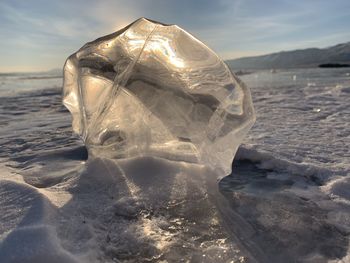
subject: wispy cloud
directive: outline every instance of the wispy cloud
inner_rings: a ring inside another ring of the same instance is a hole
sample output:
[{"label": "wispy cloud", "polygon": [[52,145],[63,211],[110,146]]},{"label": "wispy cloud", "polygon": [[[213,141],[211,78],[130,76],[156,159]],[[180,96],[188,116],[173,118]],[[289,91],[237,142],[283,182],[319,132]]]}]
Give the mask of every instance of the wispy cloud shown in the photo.
[{"label": "wispy cloud", "polygon": [[296,0],[292,1],[286,0],[190,0],[148,0],[142,1],[130,0],[126,1],[120,0],[66,0],[56,1],[34,0],[29,1],[13,0],[1,0],[0,5],[0,33],[2,37],[0,44],[0,71],[16,68],[23,68],[44,69],[62,66],[66,57],[85,43],[98,37],[115,31],[140,17],[147,17],[167,23],[178,24],[202,40],[225,58],[262,54],[283,49],[290,49],[314,46],[326,46],[350,40],[349,32],[350,20],[350,0],[318,0],[312,1]]}]

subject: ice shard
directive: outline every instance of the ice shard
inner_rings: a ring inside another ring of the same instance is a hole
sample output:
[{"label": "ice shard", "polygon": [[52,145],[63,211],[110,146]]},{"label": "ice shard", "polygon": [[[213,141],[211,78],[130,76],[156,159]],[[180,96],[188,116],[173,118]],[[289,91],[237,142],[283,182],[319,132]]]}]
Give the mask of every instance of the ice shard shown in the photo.
[{"label": "ice shard", "polygon": [[141,18],[121,30],[88,43],[67,59],[64,68],[63,102],[72,114],[74,131],[82,137],[91,155],[112,158],[125,158],[141,156],[154,156],[168,159],[202,164],[227,174],[231,172],[231,166],[234,155],[243,138],[255,121],[255,116],[249,89],[237,78],[217,55],[203,43],[176,25],[168,25]]}]

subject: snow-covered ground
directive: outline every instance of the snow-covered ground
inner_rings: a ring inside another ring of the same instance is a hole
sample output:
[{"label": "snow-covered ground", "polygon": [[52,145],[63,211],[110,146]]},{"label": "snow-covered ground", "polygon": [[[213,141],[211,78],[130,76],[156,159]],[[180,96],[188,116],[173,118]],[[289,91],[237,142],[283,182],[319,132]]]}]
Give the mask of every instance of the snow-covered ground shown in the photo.
[{"label": "snow-covered ground", "polygon": [[217,183],[214,172],[197,165],[152,158],[141,158],[118,161],[103,159],[87,160],[87,153],[80,140],[71,133],[70,115],[61,105],[61,91],[62,79],[48,76],[24,75],[0,76],[0,262],[241,262],[350,262],[349,236],[350,230],[350,69],[298,69],[272,73],[268,71],[255,72],[241,77],[251,89],[257,115],[257,121],[238,153],[233,164],[233,173]]}]

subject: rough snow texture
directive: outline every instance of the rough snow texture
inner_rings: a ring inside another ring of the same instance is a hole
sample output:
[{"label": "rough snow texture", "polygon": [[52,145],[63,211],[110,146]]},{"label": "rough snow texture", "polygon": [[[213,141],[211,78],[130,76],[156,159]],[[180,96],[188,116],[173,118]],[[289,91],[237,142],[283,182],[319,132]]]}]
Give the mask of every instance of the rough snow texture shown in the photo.
[{"label": "rough snow texture", "polygon": [[69,57],[64,67],[64,104],[72,113],[74,131],[81,135],[91,154],[102,157],[123,158],[142,156],[156,156],[168,159],[204,164],[227,174],[231,171],[232,160],[236,151],[244,136],[254,123],[255,118],[249,89],[238,80],[219,57],[205,45],[176,25],[165,25],[142,18],[119,31],[86,44],[77,52]]},{"label": "rough snow texture", "polygon": [[112,160],[103,158],[88,158],[79,136],[72,135],[70,114],[61,105],[61,87],[62,79],[41,78],[37,75],[0,76],[0,182],[0,263],[72,262],[87,263],[191,262],[216,263],[238,262],[329,263],[350,263],[350,198],[349,194],[350,157],[349,152],[350,136],[350,69],[339,69],[301,69],[275,72],[259,71],[242,77],[251,89],[259,122],[254,127],[236,155],[232,174],[221,181],[218,189],[215,174],[198,165],[147,157]]}]

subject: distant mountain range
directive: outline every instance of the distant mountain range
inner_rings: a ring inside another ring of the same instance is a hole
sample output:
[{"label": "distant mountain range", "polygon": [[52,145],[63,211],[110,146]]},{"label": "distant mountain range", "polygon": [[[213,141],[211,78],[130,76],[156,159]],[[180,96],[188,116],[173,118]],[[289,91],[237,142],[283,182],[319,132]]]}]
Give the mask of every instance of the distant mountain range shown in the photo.
[{"label": "distant mountain range", "polygon": [[[329,67],[350,66],[350,42],[346,43],[340,44],[326,48],[311,48],[289,51],[284,51],[260,56],[237,58],[239,59],[226,60],[226,63],[235,71],[254,69],[273,69],[284,68],[317,67],[323,64],[325,64],[322,66]],[[23,74],[31,74],[46,75],[63,76],[63,70],[60,68],[56,68],[51,70],[43,72],[31,72],[21,73],[17,72],[11,73],[0,73],[0,76],[5,76]]]},{"label": "distant mountain range", "polygon": [[240,59],[227,60],[226,62],[231,68],[235,70],[254,69],[265,69],[286,68],[309,67],[316,67],[322,64],[350,64],[350,41],[349,43],[340,44],[330,47],[321,49],[319,48],[311,48],[299,50],[288,51],[284,51],[260,56],[239,58]]}]

